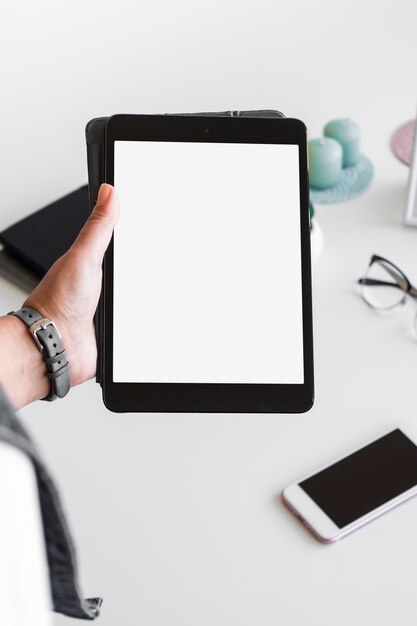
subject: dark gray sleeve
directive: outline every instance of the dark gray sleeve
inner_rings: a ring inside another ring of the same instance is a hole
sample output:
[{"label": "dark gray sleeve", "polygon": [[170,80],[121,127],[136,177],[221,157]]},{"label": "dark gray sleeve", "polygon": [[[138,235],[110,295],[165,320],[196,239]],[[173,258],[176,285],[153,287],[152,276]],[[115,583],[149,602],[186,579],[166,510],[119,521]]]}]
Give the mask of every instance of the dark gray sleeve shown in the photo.
[{"label": "dark gray sleeve", "polygon": [[16,416],[14,410],[0,385],[0,439],[21,450],[29,456],[33,464],[37,480],[49,570],[53,603],[55,611],[71,617],[86,619],[94,619],[98,616],[102,602],[101,598],[82,599],[80,593],[78,582],[75,550],[64,515],[57,489],[32,440],[19,421]]}]

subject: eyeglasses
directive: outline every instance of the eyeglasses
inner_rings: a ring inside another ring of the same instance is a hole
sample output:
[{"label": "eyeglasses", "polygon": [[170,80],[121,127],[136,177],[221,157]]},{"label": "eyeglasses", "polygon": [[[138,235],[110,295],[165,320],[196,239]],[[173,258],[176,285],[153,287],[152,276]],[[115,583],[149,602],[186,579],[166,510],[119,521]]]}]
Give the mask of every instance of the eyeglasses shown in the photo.
[{"label": "eyeglasses", "polygon": [[[410,282],[403,272],[395,265],[386,259],[377,255],[373,255],[370,260],[365,276],[358,281],[361,286],[361,294],[365,302],[374,309],[382,311],[387,311],[406,303],[408,297],[417,298],[417,289]],[[417,338],[417,313],[414,320],[414,332]]]}]

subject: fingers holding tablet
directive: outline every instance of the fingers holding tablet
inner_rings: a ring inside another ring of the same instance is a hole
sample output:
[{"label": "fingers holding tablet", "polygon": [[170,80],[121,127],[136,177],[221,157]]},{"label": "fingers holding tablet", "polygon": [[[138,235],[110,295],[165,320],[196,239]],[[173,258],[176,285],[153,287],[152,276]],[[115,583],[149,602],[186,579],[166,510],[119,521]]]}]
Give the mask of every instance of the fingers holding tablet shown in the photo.
[{"label": "fingers holding tablet", "polygon": [[100,187],[96,205],[73,245],[76,248],[82,248],[89,251],[92,260],[101,266],[104,254],[108,246],[119,216],[119,203],[116,191],[111,185],[104,183]]}]

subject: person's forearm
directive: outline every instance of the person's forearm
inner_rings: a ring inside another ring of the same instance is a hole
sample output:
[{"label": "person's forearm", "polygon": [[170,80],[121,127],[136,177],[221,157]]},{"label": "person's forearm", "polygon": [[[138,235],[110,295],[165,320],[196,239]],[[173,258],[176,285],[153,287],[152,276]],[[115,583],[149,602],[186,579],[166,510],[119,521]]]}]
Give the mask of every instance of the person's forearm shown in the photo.
[{"label": "person's forearm", "polygon": [[[59,330],[69,366],[71,388],[95,376],[97,362],[97,347],[93,320],[101,291],[103,257],[108,246],[119,214],[119,206],[115,191],[111,185],[103,184],[100,188],[96,205],[74,242],[67,252],[56,261],[25,301],[23,306],[33,308],[43,316],[53,320]],[[52,388],[47,372],[47,364],[24,323],[14,316],[2,316],[0,320],[0,384],[17,410],[35,400],[49,396]]]},{"label": "person's forearm", "polygon": [[50,390],[50,382],[47,376],[47,370],[44,358],[24,324],[17,318],[13,316],[2,316],[0,320],[0,384],[3,388],[16,409],[48,395]]}]

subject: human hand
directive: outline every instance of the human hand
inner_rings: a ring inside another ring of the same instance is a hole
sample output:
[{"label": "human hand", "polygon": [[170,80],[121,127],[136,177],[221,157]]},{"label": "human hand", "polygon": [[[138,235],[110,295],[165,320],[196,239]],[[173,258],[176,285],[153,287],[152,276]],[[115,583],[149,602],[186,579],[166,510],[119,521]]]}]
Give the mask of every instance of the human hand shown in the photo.
[{"label": "human hand", "polygon": [[119,215],[119,206],[116,192],[111,185],[103,184],[100,188],[96,205],[73,245],[64,255],[57,260],[39,284],[22,305],[36,309],[43,315],[53,320],[61,334],[68,361],[71,386],[77,385],[93,377],[96,371],[97,349],[93,319],[97,306],[101,290],[102,268],[103,257],[109,243]]}]

